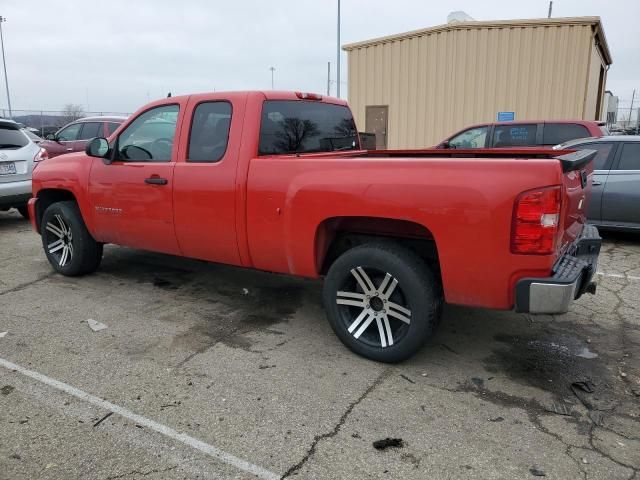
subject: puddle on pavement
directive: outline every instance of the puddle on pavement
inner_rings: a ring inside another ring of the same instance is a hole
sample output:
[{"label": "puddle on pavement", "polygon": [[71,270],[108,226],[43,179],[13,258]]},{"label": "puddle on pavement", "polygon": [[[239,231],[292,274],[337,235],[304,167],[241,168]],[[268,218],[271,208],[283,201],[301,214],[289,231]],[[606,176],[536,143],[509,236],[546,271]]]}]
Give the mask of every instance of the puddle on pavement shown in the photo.
[{"label": "puddle on pavement", "polygon": [[492,373],[505,374],[517,382],[534,386],[552,393],[559,399],[571,398],[578,395],[572,388],[572,384],[582,382],[591,382],[594,391],[589,395],[595,409],[599,406],[609,408],[613,401],[614,374],[607,367],[606,363],[584,341],[569,335],[542,336],[534,337],[498,335],[494,338],[504,346],[495,349],[493,354],[486,359],[486,367]]}]

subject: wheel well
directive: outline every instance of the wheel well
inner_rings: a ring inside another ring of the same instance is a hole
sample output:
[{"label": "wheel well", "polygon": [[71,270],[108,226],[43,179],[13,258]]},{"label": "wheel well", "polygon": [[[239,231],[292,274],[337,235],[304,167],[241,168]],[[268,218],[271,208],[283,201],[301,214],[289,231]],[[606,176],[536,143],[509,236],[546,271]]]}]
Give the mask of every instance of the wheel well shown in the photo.
[{"label": "wheel well", "polygon": [[42,217],[47,208],[54,203],[69,200],[77,202],[77,201],[73,193],[67,190],[57,189],[42,189],[37,196],[38,200],[36,203],[36,223],[39,230]]},{"label": "wheel well", "polygon": [[434,274],[440,277],[440,268],[436,240],[430,231],[424,226],[414,222],[404,220],[370,217],[335,217],[324,221],[318,228],[316,239],[316,248],[317,262],[320,274],[325,275],[333,262],[341,255],[348,250],[362,244],[381,239],[391,240],[415,252],[434,270]]}]

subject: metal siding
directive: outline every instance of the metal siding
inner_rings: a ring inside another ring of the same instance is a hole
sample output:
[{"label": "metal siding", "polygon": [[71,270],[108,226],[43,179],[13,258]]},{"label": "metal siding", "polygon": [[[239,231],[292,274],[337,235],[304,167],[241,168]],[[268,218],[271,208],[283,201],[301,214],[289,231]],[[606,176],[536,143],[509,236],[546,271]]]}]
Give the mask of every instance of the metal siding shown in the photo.
[{"label": "metal siding", "polygon": [[596,120],[596,110],[598,98],[598,90],[600,73],[600,69],[603,68],[603,62],[597,49],[594,44],[591,50],[591,57],[589,71],[587,93],[586,98],[585,119],[592,120]]},{"label": "metal siding", "polygon": [[[590,25],[558,25],[497,26],[428,32],[422,35],[349,49],[349,99],[361,132],[365,129],[365,109],[367,105],[389,105],[388,148],[414,148],[431,146],[450,134],[472,123],[495,121],[497,111],[515,111],[517,120],[538,119],[582,118],[585,104],[585,118],[594,118],[599,72],[593,64],[587,73],[592,38]],[[602,62],[595,47],[597,59],[597,69]]]}]

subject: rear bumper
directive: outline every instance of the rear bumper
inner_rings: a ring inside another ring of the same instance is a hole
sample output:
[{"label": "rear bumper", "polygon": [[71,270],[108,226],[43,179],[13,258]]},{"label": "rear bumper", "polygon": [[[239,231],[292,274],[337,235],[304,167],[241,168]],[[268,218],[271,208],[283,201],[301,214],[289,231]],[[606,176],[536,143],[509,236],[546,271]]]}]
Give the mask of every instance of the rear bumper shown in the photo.
[{"label": "rear bumper", "polygon": [[31,196],[32,188],[32,184],[31,180],[26,180],[24,181],[19,181],[0,183],[0,207],[14,207],[26,205],[28,200]]},{"label": "rear bumper", "polygon": [[515,311],[520,312],[542,314],[555,314],[567,312],[572,302],[586,292],[595,294],[595,285],[592,280],[597,268],[597,262],[602,240],[599,235],[597,228],[592,225],[585,225],[581,235],[557,262],[552,271],[552,276],[545,278],[525,278],[518,281],[515,288]]}]

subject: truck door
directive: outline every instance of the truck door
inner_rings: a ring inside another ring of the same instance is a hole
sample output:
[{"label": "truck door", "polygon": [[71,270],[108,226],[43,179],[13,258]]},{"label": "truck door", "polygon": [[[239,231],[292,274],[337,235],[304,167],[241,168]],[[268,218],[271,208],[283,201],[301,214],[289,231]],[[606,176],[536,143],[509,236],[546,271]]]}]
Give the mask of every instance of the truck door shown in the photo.
[{"label": "truck door", "polygon": [[640,206],[640,142],[624,142],[618,150],[617,157],[607,179],[604,191],[602,205],[602,223],[606,225],[629,227],[636,227],[640,221],[639,204]]},{"label": "truck door", "polygon": [[232,94],[218,97],[208,94],[204,96],[191,96],[185,111],[185,125],[181,133],[179,157],[174,170],[174,214],[176,235],[183,255],[219,263],[240,264],[236,226],[236,178],[246,97]]},{"label": "truck door", "polygon": [[131,247],[172,254],[179,254],[173,223],[173,173],[177,151],[174,141],[176,126],[180,124],[180,107],[177,103],[153,107],[141,113],[123,130],[113,144],[114,151],[112,163],[106,164],[100,159],[93,159],[89,183],[89,193],[94,212],[94,226],[97,240],[116,243]]}]

